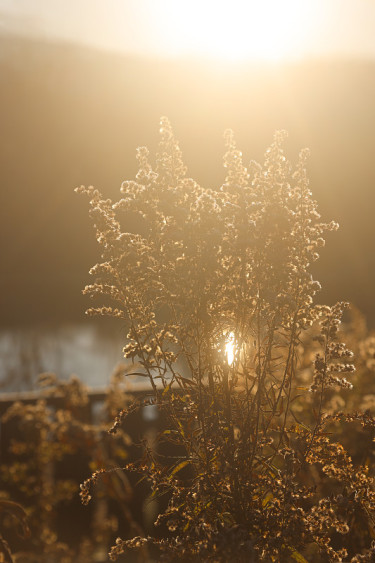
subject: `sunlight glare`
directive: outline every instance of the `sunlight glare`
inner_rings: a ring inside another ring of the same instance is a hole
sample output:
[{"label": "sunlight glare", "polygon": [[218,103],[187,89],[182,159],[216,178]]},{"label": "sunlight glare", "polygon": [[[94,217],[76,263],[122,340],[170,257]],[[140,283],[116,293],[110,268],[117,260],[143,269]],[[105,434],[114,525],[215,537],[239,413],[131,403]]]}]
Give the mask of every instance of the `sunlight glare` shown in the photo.
[{"label": "sunlight glare", "polygon": [[314,13],[313,0],[257,0],[235,0],[229,1],[195,0],[165,0],[157,4],[158,8],[154,15],[163,33],[164,48],[172,55],[188,55],[205,56],[229,60],[237,60],[254,59],[275,61],[288,58],[297,58],[301,55],[311,32]]},{"label": "sunlight glare", "polygon": [[225,346],[225,352],[227,360],[228,365],[231,367],[234,361],[235,351],[235,340],[234,335],[231,331],[227,336],[227,340]]}]

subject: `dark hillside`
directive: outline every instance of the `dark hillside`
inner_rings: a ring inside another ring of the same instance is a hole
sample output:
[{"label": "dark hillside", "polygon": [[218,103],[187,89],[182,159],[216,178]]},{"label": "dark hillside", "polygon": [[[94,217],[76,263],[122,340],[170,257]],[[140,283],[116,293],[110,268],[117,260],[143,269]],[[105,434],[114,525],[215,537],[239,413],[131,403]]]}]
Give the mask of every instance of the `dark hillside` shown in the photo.
[{"label": "dark hillside", "polygon": [[288,154],[293,160],[298,149],[308,145],[312,152],[310,171],[313,192],[325,218],[337,220],[341,225],[340,232],[331,236],[317,268],[317,276],[324,284],[323,300],[349,299],[365,311],[370,322],[375,325],[375,255],[374,251],[375,165],[375,62],[314,62],[264,70],[256,66],[221,67],[196,63],[168,62],[134,59],[74,46],[41,43],[4,36],[0,38],[0,173],[1,179],[0,236],[1,252],[0,305],[2,326],[48,320],[81,320],[86,301],[79,292],[88,279],[87,272],[96,259],[96,245],[87,215],[87,202],[73,193],[75,185],[93,184],[114,198],[123,179],[133,177],[135,170],[135,148],[143,143],[154,147],[157,138],[158,118],[165,113],[172,121],[192,177],[213,186],[221,183],[222,132],[229,126],[235,130],[239,146],[243,148],[246,158],[260,159],[276,128],[289,130]]}]

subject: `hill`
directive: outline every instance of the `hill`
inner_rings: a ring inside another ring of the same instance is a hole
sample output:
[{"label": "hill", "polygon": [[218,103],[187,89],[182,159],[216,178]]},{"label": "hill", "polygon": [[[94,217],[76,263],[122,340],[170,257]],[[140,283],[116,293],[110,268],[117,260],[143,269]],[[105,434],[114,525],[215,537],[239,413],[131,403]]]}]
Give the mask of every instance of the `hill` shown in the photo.
[{"label": "hill", "polygon": [[146,144],[155,149],[159,117],[166,114],[173,124],[192,178],[212,186],[220,185],[223,178],[221,160],[223,151],[222,134],[227,127],[232,128],[247,160],[260,160],[276,128],[289,130],[288,154],[292,160],[300,147],[309,146],[312,153],[310,165],[311,186],[324,218],[337,220],[341,226],[339,232],[331,236],[315,271],[324,288],[321,299],[330,302],[340,298],[352,301],[366,313],[370,323],[375,324],[375,286],[374,219],[375,63],[370,61],[313,61],[279,67],[250,65],[222,66],[196,61],[169,61],[137,59],[72,45],[46,43],[9,36],[0,36],[0,184],[1,188],[0,225],[1,262],[0,291],[1,324],[5,326],[49,320],[61,321],[81,319],[87,301],[79,293],[88,279],[87,270],[96,261],[97,249],[87,214],[86,202],[72,193],[75,185],[92,184],[116,198],[121,181],[132,178],[136,170],[135,147]]}]

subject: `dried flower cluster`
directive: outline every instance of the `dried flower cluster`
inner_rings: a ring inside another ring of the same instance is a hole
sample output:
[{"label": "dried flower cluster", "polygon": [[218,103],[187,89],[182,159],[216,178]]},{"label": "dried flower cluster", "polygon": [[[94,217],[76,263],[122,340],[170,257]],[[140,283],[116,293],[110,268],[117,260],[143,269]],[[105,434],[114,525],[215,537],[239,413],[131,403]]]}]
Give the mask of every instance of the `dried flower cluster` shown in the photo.
[{"label": "dried flower cluster", "polygon": [[[104,422],[94,424],[87,419],[85,408],[88,403],[87,388],[74,376],[67,381],[61,381],[53,374],[42,374],[39,379],[43,396],[34,403],[26,404],[20,401],[15,402],[0,419],[6,429],[13,429],[7,463],[3,459],[0,465],[0,518],[1,530],[9,534],[17,521],[13,518],[4,518],[2,513],[6,511],[18,519],[25,530],[27,517],[29,528],[26,541],[19,540],[11,545],[14,556],[7,554],[5,541],[0,537],[0,562],[2,553],[6,555],[5,561],[45,563],[88,563],[94,560],[96,551],[104,544],[111,545],[113,515],[108,514],[107,526],[101,523],[99,530],[94,519],[90,520],[92,529],[85,529],[85,537],[79,538],[79,545],[68,545],[67,541],[59,536],[61,512],[70,508],[73,516],[78,499],[78,484],[83,472],[96,467],[118,465],[118,451],[125,457],[128,443],[125,433],[118,433],[116,437],[110,437],[106,431],[114,409],[111,394],[115,395],[125,403],[127,399],[113,378],[108,392],[106,409],[110,416],[103,412]],[[101,489],[121,503],[123,518],[128,520],[134,534],[140,530],[133,523],[126,505],[130,497],[130,486],[125,477],[116,484],[116,475],[108,475]],[[81,486],[81,498],[88,502],[90,479]],[[97,469],[91,481],[102,472]],[[67,533],[72,532],[65,523]],[[18,504],[8,499],[17,500]]]},{"label": "dried flower cluster", "polygon": [[[121,186],[122,198],[114,203],[91,187],[77,189],[90,197],[90,208],[103,260],[90,270],[96,281],[84,289],[89,296],[105,298],[103,306],[89,308],[88,314],[108,315],[120,318],[128,325],[124,356],[138,362],[137,373],[149,379],[155,402],[168,424],[156,447],[146,447],[142,461],[127,469],[139,470],[151,483],[154,494],[169,494],[168,506],[155,522],[160,528],[159,538],[118,539],[110,554],[113,560],[126,549],[148,545],[157,550],[160,561],[312,561],[371,561],[363,550],[370,547],[375,503],[373,481],[365,462],[356,466],[342,445],[333,439],[326,427],[339,422],[326,416],[326,405],[332,394],[352,387],[345,376],[353,374],[352,354],[340,340],[339,328],[346,304],[340,302],[332,307],[314,305],[314,298],[320,286],[311,276],[311,267],[324,243],[324,232],[337,229],[337,223],[322,223],[311,195],[306,170],[307,150],[301,151],[294,170],[283,154],[284,133],[276,133],[263,165],[253,163],[246,169],[231,131],[225,132],[225,182],[217,189],[205,189],[187,176],[181,152],[167,119],[161,119],[161,139],[155,165],[150,164],[147,148],[137,149],[139,168],[135,181],[125,181]],[[310,334],[315,358],[309,388],[301,388],[301,366]],[[111,431],[126,423],[126,411],[122,410]],[[161,455],[168,444],[180,457]],[[137,228],[128,233],[128,222],[136,220]],[[360,415],[352,415],[354,420],[364,421]]]}]

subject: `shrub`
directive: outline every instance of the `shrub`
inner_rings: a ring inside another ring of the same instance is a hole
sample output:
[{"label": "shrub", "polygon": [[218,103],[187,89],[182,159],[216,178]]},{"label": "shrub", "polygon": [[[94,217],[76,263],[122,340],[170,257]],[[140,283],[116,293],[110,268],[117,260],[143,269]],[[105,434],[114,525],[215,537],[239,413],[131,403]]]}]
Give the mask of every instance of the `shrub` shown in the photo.
[{"label": "shrub", "polygon": [[[346,377],[353,373],[352,354],[340,340],[340,322],[347,303],[338,303],[331,307],[313,303],[320,286],[312,277],[311,267],[324,243],[324,232],[337,229],[337,223],[322,223],[310,191],[306,170],[307,150],[302,150],[294,170],[283,154],[284,132],[276,133],[262,165],[253,163],[246,169],[231,131],[225,132],[225,181],[219,189],[206,189],[187,176],[181,152],[167,119],[161,118],[160,143],[155,165],[150,164],[147,148],[137,149],[139,168],[135,181],[122,182],[122,198],[114,203],[92,187],[76,189],[90,197],[90,211],[102,251],[102,261],[90,270],[96,280],[83,291],[92,297],[105,298],[103,305],[88,309],[87,314],[117,316],[128,327],[124,356],[137,362],[136,372],[149,380],[154,402],[168,423],[155,448],[145,444],[143,459],[124,467],[124,471],[137,471],[151,482],[154,496],[167,494],[168,506],[157,517],[158,537],[118,539],[110,554],[112,560],[128,549],[150,546],[160,561],[206,561],[372,561],[371,540],[375,495],[368,465],[355,465],[347,451],[333,436],[338,426],[356,420],[371,434],[375,420],[368,414],[349,414],[326,408],[334,393],[352,387]],[[114,432],[126,422],[127,409],[121,410],[110,431]],[[306,358],[313,353],[313,369],[306,384]],[[179,456],[166,455],[166,444],[172,445]]]},{"label": "shrub", "polygon": [[[140,530],[128,511],[131,488],[125,476],[108,471],[102,484],[99,496],[113,497],[119,510],[104,510],[106,521],[98,526],[95,515],[100,509],[100,499],[93,514],[85,516],[79,504],[79,482],[89,469],[96,470],[104,465],[109,469],[128,455],[129,438],[123,431],[112,437],[106,432],[108,422],[120,400],[125,405],[130,399],[119,383],[120,370],[113,375],[106,397],[101,422],[92,421],[90,415],[88,389],[74,376],[68,381],[62,381],[52,374],[40,375],[41,397],[28,405],[18,400],[8,409],[1,419],[8,431],[12,429],[7,462],[0,465],[1,488],[0,495],[0,512],[2,528],[6,529],[14,560],[4,539],[0,538],[0,554],[5,553],[6,561],[48,563],[87,563],[97,559],[104,547],[109,545],[117,528],[116,511],[135,534]],[[24,541],[14,537],[16,519],[20,522],[18,528]]]}]

